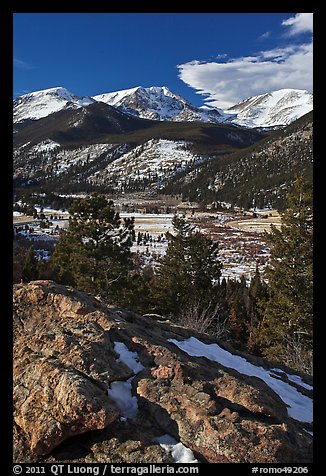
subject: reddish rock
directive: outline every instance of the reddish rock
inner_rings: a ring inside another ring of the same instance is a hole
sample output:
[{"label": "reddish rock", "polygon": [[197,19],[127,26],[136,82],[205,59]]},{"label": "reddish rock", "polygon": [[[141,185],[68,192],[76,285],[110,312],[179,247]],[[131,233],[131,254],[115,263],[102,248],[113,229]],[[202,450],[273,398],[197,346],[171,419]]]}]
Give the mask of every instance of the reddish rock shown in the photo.
[{"label": "reddish rock", "polygon": [[[193,451],[200,462],[307,463],[312,461],[312,437],[304,430],[308,426],[289,418],[286,406],[279,396],[259,378],[250,377],[205,358],[189,356],[167,339],[183,340],[193,335],[205,343],[216,343],[232,352],[230,348],[218,340],[172,324],[107,306],[96,299],[67,287],[58,285],[50,281],[38,281],[14,286],[14,445],[16,462],[38,462],[41,454],[42,462],[61,461],[84,462],[143,463],[173,462],[172,458],[153,440],[167,432]],[[108,397],[107,390],[113,381],[126,380],[132,377],[132,392],[138,399],[139,411],[134,420],[119,420],[119,412],[114,402]],[[131,369],[122,363],[114,349],[114,342],[123,342],[129,350],[136,353],[144,368],[135,375]],[[273,367],[268,361],[241,354],[254,365]]]},{"label": "reddish rock", "polygon": [[71,436],[93,430],[102,429],[119,417],[119,412],[115,405],[107,395],[107,389],[112,380],[127,378],[133,373],[118,361],[109,337],[96,322],[97,313],[95,301],[87,300],[83,295],[83,302],[76,299],[78,292],[74,295],[65,288],[51,283],[38,282],[24,286],[17,286],[14,297],[15,317],[14,370],[14,420],[24,432],[30,444],[31,451],[38,454],[46,454],[50,452],[63,441]]},{"label": "reddish rock", "polygon": [[[106,395],[104,391],[86,378],[72,370],[65,369],[44,360],[34,359],[35,355],[29,354],[30,362],[23,361],[24,371],[14,390],[14,401],[16,408],[14,416],[16,422],[24,431],[30,444],[31,452],[39,454],[46,454],[68,437],[91,430],[102,429],[117,418],[119,413],[115,406]],[[22,367],[19,365],[17,370]]]}]

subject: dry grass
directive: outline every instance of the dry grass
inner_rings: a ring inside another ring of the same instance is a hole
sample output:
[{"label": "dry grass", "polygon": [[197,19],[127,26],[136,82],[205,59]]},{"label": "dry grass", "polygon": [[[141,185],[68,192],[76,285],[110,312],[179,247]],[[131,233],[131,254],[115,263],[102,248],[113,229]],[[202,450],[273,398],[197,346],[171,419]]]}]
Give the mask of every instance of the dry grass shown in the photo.
[{"label": "dry grass", "polygon": [[13,223],[16,224],[21,224],[28,223],[36,220],[31,216],[27,216],[23,215],[25,216],[13,216]]},{"label": "dry grass", "polygon": [[264,218],[257,214],[256,218],[234,220],[227,222],[227,225],[245,231],[261,233],[266,232],[264,231],[270,232],[271,228],[271,224],[277,227],[281,227],[281,216],[276,210],[272,210],[268,212],[268,217]]}]

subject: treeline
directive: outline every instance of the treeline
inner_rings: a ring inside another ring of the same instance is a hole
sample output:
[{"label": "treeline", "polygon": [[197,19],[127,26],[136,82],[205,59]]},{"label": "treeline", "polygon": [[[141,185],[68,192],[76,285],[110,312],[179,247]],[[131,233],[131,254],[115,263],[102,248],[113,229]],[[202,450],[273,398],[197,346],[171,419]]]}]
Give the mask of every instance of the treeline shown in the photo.
[{"label": "treeline", "polygon": [[29,211],[37,206],[45,208],[51,208],[57,210],[66,210],[70,207],[74,200],[73,197],[59,195],[52,192],[48,192],[43,190],[38,190],[36,191],[32,189],[27,190],[25,189],[14,189],[14,201],[22,203],[20,204],[15,203],[13,207],[14,211],[21,211],[26,214],[30,215],[31,213],[26,213],[26,207]]},{"label": "treeline", "polygon": [[[215,335],[232,343],[235,348],[267,357],[276,361],[310,373],[312,372],[312,197],[310,184],[299,178],[288,198],[288,207],[283,216],[283,223],[280,230],[273,228],[268,238],[271,248],[271,261],[267,272],[268,284],[262,281],[258,268],[248,286],[244,277],[239,281],[221,279],[222,263],[219,257],[218,243],[214,242],[195,229],[182,217],[175,216],[173,220],[173,233],[167,233],[168,247],[166,253],[160,260],[157,269],[142,265],[141,261],[131,253],[132,242],[135,238],[133,218],[121,219],[112,201],[108,201],[105,196],[96,194],[75,201],[70,208],[71,219],[69,229],[62,232],[50,260],[40,265],[30,249],[26,251],[20,273],[15,273],[15,280],[51,279],[100,297],[105,301],[144,314],[154,313],[193,329]],[[145,237],[138,234],[137,241],[142,242]]]}]

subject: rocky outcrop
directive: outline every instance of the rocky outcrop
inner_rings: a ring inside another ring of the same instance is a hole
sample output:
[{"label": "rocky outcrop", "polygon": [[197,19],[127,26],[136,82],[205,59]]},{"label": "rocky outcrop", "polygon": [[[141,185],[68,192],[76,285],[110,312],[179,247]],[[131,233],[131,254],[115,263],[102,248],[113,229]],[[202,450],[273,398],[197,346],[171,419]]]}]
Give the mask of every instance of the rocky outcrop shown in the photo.
[{"label": "rocky outcrop", "polygon": [[[200,462],[240,462],[297,463],[310,462],[312,442],[310,422],[291,411],[291,392],[297,392],[295,399],[304,405],[312,398],[309,378],[284,368],[275,369],[273,365],[265,360],[238,353],[212,337],[159,320],[110,307],[88,295],[50,281],[37,281],[26,284],[16,285],[14,289],[14,432],[15,461],[19,462],[42,461],[111,462],[139,463],[144,462],[176,462],[175,456],[157,439],[167,434],[193,452],[193,457]],[[234,365],[205,356],[193,356],[175,344],[191,338],[197,338],[208,349],[218,349],[231,357],[242,358],[243,362],[269,373],[275,381],[287,386],[285,391],[278,392],[262,379]],[[132,413],[125,411],[125,402],[133,405]]]}]

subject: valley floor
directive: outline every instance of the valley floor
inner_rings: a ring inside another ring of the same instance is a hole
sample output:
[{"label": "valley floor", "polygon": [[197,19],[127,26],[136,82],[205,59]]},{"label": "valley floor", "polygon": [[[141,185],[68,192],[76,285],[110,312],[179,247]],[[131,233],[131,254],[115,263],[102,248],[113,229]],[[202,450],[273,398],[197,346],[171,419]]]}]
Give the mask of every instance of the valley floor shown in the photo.
[{"label": "valley floor", "polygon": [[[141,203],[135,201],[130,205],[124,205],[130,201],[124,198],[124,203],[121,202],[117,204],[121,217],[135,217],[135,241],[132,248],[133,252],[141,256],[144,263],[156,267],[160,256],[164,255],[168,244],[166,233],[172,231],[172,220],[174,213],[184,213],[190,223],[200,231],[219,243],[219,255],[223,266],[221,277],[239,279],[244,274],[248,282],[254,274],[257,264],[263,278],[265,268],[269,259],[269,250],[266,243],[266,232],[270,231],[270,225],[280,226],[281,221],[280,216],[276,210],[263,211],[255,213],[251,212],[229,211],[202,211],[191,205],[174,203],[166,207],[168,213],[161,213],[162,205],[158,200]],[[69,215],[66,211],[44,208],[43,212],[46,218],[46,224],[41,220],[15,213],[13,217],[14,228],[21,236],[42,244],[41,248],[47,242],[52,248],[57,239],[60,229],[68,226]],[[159,204],[160,213],[146,213],[150,207],[155,206]]]},{"label": "valley floor", "polygon": [[258,233],[270,232],[271,228],[271,225],[278,227],[280,227],[281,223],[281,217],[277,210],[270,210],[266,213],[262,213],[253,218],[247,219],[242,219],[232,220],[226,224],[233,228],[237,228],[241,230]]}]

